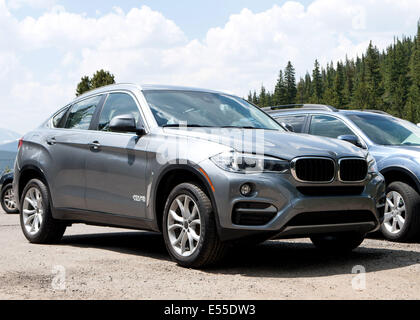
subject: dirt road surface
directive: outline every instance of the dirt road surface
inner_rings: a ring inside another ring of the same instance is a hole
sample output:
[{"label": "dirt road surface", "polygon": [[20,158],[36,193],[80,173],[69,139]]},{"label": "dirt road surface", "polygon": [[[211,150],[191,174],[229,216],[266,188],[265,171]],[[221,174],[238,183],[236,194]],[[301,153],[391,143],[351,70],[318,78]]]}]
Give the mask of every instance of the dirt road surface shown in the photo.
[{"label": "dirt road surface", "polygon": [[[182,268],[170,261],[160,235],[149,233],[78,225],[68,228],[61,244],[57,245],[32,245],[27,242],[20,229],[18,215],[7,215],[0,211],[0,299],[420,299],[420,243],[408,244],[396,244],[377,239],[368,239],[356,251],[345,257],[323,256],[307,239],[273,241],[254,247],[241,249],[231,253],[221,265],[208,270],[191,270]],[[357,273],[360,269],[366,273]]]}]

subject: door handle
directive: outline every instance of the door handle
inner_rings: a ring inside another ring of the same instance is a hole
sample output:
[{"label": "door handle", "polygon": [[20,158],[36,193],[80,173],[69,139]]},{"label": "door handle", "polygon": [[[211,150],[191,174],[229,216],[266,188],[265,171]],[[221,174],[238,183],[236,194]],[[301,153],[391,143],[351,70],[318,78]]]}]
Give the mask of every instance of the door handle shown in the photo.
[{"label": "door handle", "polygon": [[98,141],[94,141],[90,143],[89,144],[90,148],[95,151],[99,150],[101,146],[101,145]]},{"label": "door handle", "polygon": [[49,137],[51,138],[47,138],[46,141],[48,145],[55,145],[56,143],[56,138],[54,137]]}]

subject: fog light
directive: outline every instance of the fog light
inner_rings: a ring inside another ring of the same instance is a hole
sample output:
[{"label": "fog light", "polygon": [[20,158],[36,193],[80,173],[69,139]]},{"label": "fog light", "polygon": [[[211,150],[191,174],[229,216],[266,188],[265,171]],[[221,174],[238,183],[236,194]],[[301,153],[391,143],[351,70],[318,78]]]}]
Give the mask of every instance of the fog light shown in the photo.
[{"label": "fog light", "polygon": [[244,196],[249,196],[251,194],[252,190],[252,186],[250,184],[246,183],[247,184],[243,184],[240,189],[240,193]]}]

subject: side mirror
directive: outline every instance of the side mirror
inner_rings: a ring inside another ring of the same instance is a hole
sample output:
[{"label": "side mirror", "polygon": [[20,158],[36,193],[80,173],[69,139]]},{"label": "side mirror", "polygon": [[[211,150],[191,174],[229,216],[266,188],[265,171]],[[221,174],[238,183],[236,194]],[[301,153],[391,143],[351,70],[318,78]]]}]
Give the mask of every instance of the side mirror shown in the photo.
[{"label": "side mirror", "polygon": [[350,143],[360,148],[364,148],[363,144],[360,141],[357,136],[351,135],[342,135],[337,138],[340,140],[342,140]]},{"label": "side mirror", "polygon": [[293,126],[289,124],[283,122],[280,124],[290,132],[295,132]]},{"label": "side mirror", "polygon": [[135,133],[140,136],[145,134],[145,129],[141,126],[137,126],[136,124],[136,120],[133,115],[129,114],[125,115],[122,115],[114,117],[110,122],[109,128],[111,132],[128,133],[130,132]]}]

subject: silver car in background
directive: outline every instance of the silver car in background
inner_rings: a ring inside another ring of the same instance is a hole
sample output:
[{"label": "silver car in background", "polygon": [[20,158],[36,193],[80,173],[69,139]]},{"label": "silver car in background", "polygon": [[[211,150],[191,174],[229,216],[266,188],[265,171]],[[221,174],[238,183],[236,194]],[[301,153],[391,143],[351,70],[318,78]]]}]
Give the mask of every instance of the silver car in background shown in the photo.
[{"label": "silver car in background", "polygon": [[14,190],[19,203],[22,230],[27,239],[34,243],[49,243],[59,241],[67,227],[74,223],[83,223],[162,232],[169,253],[176,262],[185,267],[202,267],[217,262],[229,247],[244,240],[258,242],[270,239],[297,237],[310,237],[317,247],[338,252],[352,250],[361,244],[366,234],[378,229],[383,218],[385,186],[383,176],[378,172],[375,161],[367,152],[348,143],[332,139],[290,133],[261,110],[236,96],[208,90],[166,86],[121,84],[101,88],[81,96],[60,110],[38,128],[23,137],[15,164]]}]

